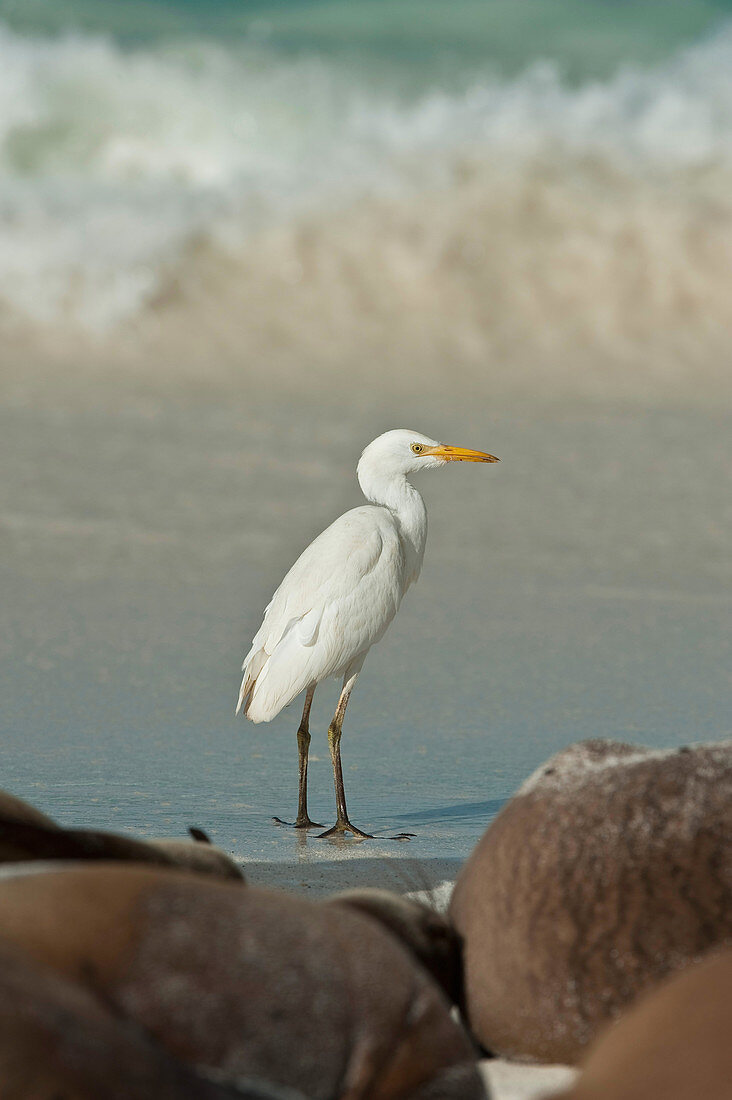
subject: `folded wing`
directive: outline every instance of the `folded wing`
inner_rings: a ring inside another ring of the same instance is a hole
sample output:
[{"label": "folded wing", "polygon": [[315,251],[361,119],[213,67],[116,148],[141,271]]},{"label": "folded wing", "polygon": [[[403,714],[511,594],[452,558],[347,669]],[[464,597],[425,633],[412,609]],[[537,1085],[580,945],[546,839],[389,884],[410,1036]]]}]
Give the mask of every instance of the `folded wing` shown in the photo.
[{"label": "folded wing", "polygon": [[394,519],[382,508],[366,506],[344,514],[311,543],[289,571],[272,598],[243,665],[243,676],[237,709],[255,722],[268,721],[303,690],[345,667],[377,641],[395,615],[403,593],[404,557]]}]

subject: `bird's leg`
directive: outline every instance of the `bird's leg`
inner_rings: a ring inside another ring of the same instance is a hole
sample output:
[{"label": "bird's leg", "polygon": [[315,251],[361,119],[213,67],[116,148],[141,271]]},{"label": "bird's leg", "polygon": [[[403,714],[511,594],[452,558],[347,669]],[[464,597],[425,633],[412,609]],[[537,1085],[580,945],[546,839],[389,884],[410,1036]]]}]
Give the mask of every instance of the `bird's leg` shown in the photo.
[{"label": "bird's leg", "polygon": [[337,811],[337,823],[320,836],[325,837],[348,833],[361,838],[371,838],[371,834],[364,833],[350,823],[347,811],[340,753],[340,744],[343,722],[350,694],[356,679],[357,673],[344,680],[344,684],[333,719],[329,727],[328,736],[330,750],[334,773],[335,790]]},{"label": "bird's leg", "polygon": [[299,783],[298,812],[294,828],[323,827],[309,819],[307,807],[307,788],[308,756],[311,739],[309,728],[309,716],[315,689],[315,685],[307,689],[301,721],[297,733],[297,737],[299,757]]}]

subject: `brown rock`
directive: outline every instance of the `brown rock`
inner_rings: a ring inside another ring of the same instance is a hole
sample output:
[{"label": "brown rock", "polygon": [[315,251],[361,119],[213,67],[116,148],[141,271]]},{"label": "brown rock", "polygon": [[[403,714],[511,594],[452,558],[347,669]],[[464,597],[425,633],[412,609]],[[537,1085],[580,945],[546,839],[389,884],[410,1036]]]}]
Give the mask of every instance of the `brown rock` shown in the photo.
[{"label": "brown rock", "polygon": [[477,1100],[484,1095],[468,1040],[450,1015],[448,1001],[405,949],[373,921],[342,906],[329,906],[255,888],[244,888],[171,871],[98,864],[40,874],[20,873],[0,880],[0,942],[22,951],[69,982],[81,984],[103,1004],[136,1024],[172,1057],[230,1086],[244,1075],[299,1089],[314,1100],[349,1099]]},{"label": "brown rock", "polygon": [[[242,880],[244,876],[238,864],[225,853],[206,840],[141,840],[134,837],[98,830],[63,828],[31,805],[4,791],[0,791],[0,863],[65,860],[117,860],[147,863],[190,870],[220,878]],[[205,837],[199,830],[194,830],[196,836]]]},{"label": "brown rock", "polygon": [[551,759],[526,782],[488,829],[458,877],[449,915],[464,940],[467,1011],[474,1033],[488,1049],[510,1056],[574,1063],[601,1028],[633,1002],[638,995],[732,935],[732,742],[659,752],[613,742],[590,741],[573,746]]},{"label": "brown rock", "polygon": [[113,1013],[88,990],[33,961],[18,949],[0,945],[0,1096],[16,1100],[138,1100],[266,1100],[303,1100],[301,1094],[286,1093],[264,1083],[238,1088],[223,1087],[197,1073],[194,1069],[175,1060],[134,1022]]},{"label": "brown rock", "polygon": [[715,952],[669,979],[639,1000],[633,1008],[605,1031],[591,1049],[583,1071],[575,1087],[562,1096],[565,1100],[726,1100],[732,1096],[732,949]]},{"label": "brown rock", "polygon": [[6,791],[0,789],[0,818],[44,826],[48,828],[58,828],[54,821],[31,804]]},{"label": "brown rock", "polygon": [[380,889],[363,888],[344,891],[329,898],[326,904],[347,906],[375,920],[397,938],[430,974],[453,1004],[462,1005],[463,996],[462,981],[462,944],[459,936],[446,917],[426,905],[411,899]]}]

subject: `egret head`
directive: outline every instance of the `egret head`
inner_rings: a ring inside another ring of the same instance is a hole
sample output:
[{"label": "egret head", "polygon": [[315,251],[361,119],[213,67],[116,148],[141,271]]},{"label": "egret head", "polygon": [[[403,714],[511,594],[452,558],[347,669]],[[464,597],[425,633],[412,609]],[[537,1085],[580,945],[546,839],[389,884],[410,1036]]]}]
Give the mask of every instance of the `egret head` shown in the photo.
[{"label": "egret head", "polygon": [[390,476],[406,475],[440,467],[451,461],[488,462],[500,461],[494,456],[479,451],[456,447],[438,442],[410,429],[397,429],[385,433],[368,445],[363,452],[358,468],[359,478],[367,470],[377,470],[381,475]]}]

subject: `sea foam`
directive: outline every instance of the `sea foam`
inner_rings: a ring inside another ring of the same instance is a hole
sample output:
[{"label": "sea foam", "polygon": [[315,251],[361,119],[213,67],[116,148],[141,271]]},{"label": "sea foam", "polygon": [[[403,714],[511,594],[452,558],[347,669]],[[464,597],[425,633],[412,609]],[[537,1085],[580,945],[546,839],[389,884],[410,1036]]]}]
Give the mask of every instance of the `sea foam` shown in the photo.
[{"label": "sea foam", "polygon": [[274,344],[327,342],[334,357],[345,341],[374,341],[388,327],[393,343],[444,341],[447,327],[457,352],[475,360],[530,338],[551,349],[570,339],[621,351],[653,337],[698,350],[728,333],[732,269],[732,26],[651,70],[619,70],[611,79],[570,86],[550,62],[538,63],[509,81],[488,70],[466,76],[462,87],[403,93],[350,73],[333,60],[275,55],[262,46],[195,44],[124,49],[108,40],[79,35],[47,40],[0,29],[0,318],[5,327],[86,332],[114,341],[116,332],[148,324],[215,328],[255,356]]}]

